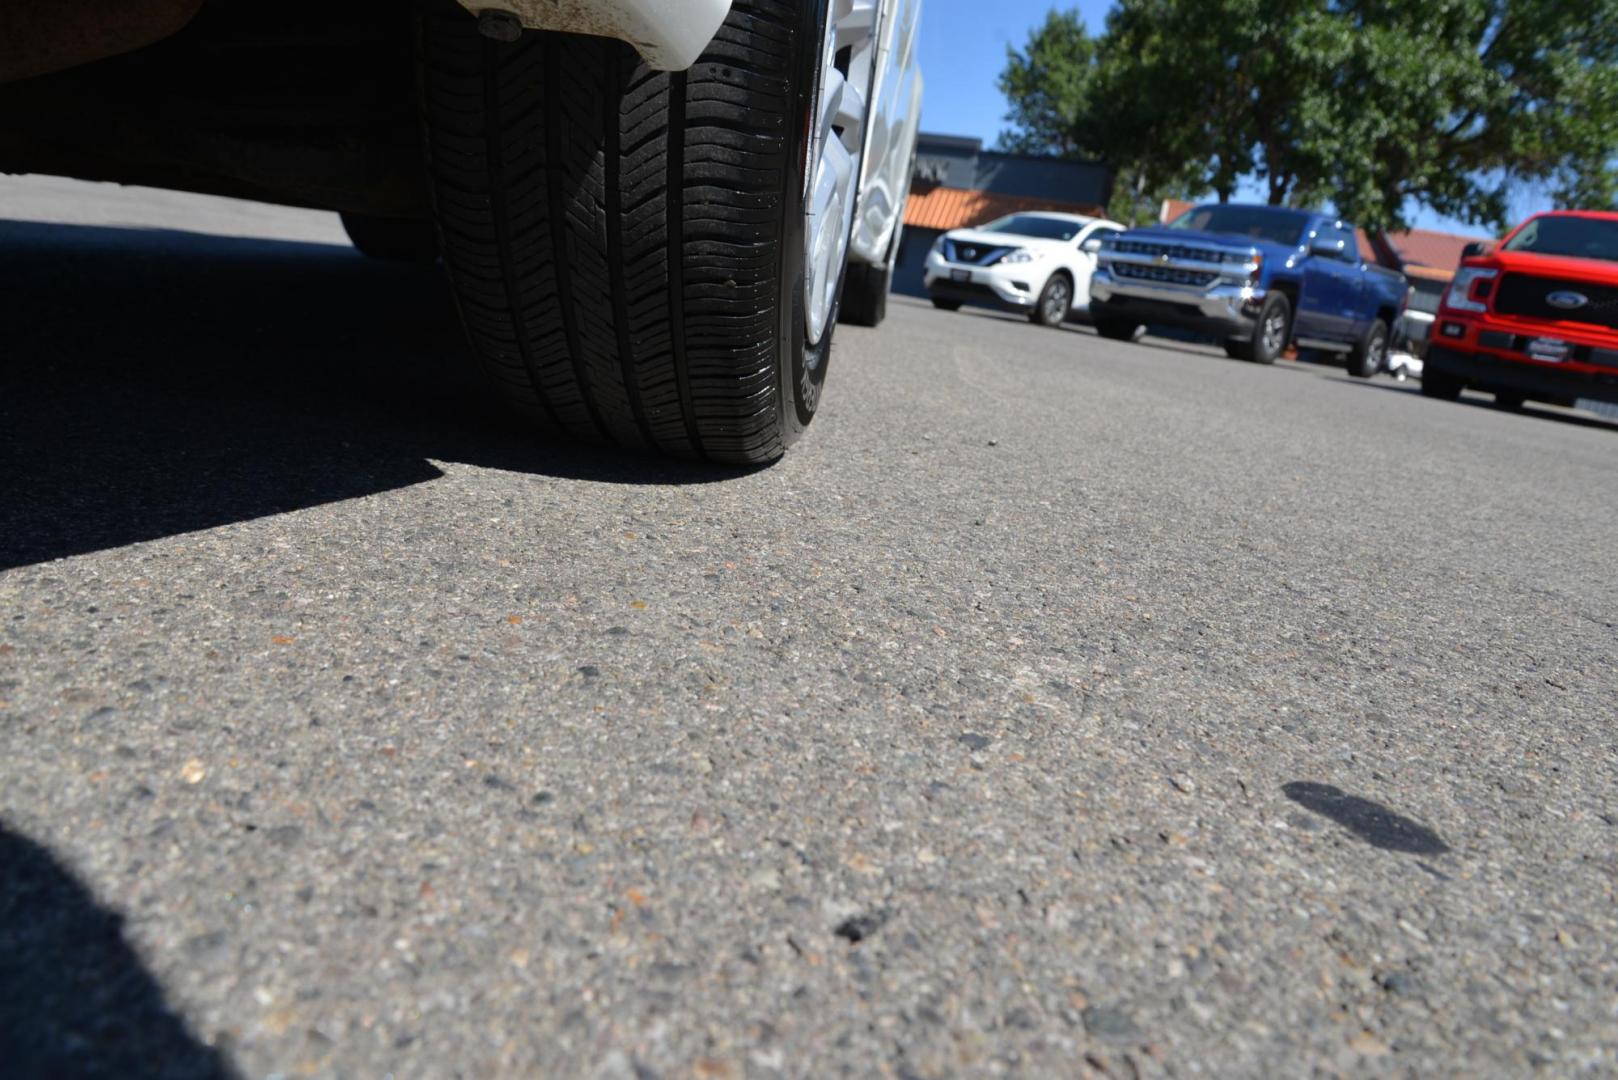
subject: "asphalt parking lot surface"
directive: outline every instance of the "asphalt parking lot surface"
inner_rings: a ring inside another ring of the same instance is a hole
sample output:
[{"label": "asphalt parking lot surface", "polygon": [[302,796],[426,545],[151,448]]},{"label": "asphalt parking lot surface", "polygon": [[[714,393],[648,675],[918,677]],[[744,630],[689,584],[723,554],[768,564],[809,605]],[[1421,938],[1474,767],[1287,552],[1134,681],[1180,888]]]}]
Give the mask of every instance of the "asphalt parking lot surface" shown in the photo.
[{"label": "asphalt parking lot surface", "polygon": [[1618,425],[1583,413],[1428,402],[1408,387],[1293,362],[1262,369],[1170,341],[1122,345],[983,312],[943,313],[897,298],[879,330],[841,327],[821,418],[780,465],[743,473],[534,442],[474,393],[439,272],[370,263],[345,247],[329,215],[7,181],[0,228],[0,1047],[19,1075],[672,1077],[1052,1075],[1569,1074],[1618,1070],[1618,573]]}]

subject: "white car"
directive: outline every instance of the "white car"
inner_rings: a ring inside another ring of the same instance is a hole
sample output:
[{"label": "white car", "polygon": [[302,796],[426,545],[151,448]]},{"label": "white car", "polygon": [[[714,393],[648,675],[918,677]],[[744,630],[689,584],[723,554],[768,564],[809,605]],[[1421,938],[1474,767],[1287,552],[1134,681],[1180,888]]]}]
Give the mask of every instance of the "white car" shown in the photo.
[{"label": "white car", "polygon": [[979,228],[951,230],[937,239],[925,263],[925,285],[935,307],[953,311],[970,302],[1026,313],[1031,320],[1047,326],[1060,325],[1070,314],[1081,315],[1088,313],[1091,282],[1102,237],[1123,231],[1124,226],[1109,220],[1056,212],[1023,212],[1005,216]]},{"label": "white car", "polygon": [[17,49],[0,49],[0,172],[38,171],[338,210],[362,253],[401,261],[443,259],[474,354],[496,390],[546,430],[576,438],[724,462],[755,463],[776,459],[816,414],[838,313],[872,326],[882,318],[914,152],[921,90],[916,51],[921,0],[353,0],[340,4],[287,4],[279,0],[180,0],[82,5],[0,0],[0,25],[27,31]]}]

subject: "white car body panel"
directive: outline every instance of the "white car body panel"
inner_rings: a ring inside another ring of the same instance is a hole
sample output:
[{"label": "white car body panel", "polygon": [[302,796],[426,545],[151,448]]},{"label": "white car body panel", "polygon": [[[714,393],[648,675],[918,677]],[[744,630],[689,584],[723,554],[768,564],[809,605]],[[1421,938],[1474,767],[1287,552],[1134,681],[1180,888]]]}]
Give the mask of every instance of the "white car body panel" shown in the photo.
[{"label": "white car body panel", "polygon": [[463,7],[475,14],[489,10],[507,11],[518,18],[525,27],[619,38],[633,45],[649,66],[663,70],[682,70],[689,68],[712,40],[730,10],[731,0],[459,0]]},{"label": "white car body panel", "polygon": [[923,85],[917,53],[922,0],[888,0],[884,7],[871,112],[868,122],[861,191],[849,252],[849,261],[886,266],[897,252],[905,204],[909,193],[920,120]]},{"label": "white car body panel", "polygon": [[[1068,214],[1037,212],[1034,216],[1056,218],[1080,224],[1080,230],[1072,240],[1064,241],[973,229],[957,229],[944,233],[926,260],[924,279],[930,291],[935,284],[953,282],[987,287],[993,294],[982,298],[988,303],[996,299],[1004,306],[1021,310],[1030,310],[1053,273],[1064,270],[1073,282],[1072,314],[1083,314],[1089,310],[1091,280],[1097,265],[1097,255],[1082,250],[1083,243],[1110,231],[1122,231],[1125,227],[1109,220]],[[987,265],[969,258],[948,259],[944,253],[945,243],[973,248],[987,255],[998,249],[1024,250],[1035,257],[1030,261],[1007,263],[1001,258]],[[960,272],[970,275],[964,283],[957,280]]]}]

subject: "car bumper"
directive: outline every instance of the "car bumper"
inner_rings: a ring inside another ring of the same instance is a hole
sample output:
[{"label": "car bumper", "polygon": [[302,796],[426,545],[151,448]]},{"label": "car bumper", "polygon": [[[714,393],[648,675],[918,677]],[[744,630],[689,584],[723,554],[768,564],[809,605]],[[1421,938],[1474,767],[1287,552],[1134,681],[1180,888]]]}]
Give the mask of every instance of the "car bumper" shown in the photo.
[{"label": "car bumper", "polygon": [[1130,320],[1145,324],[1169,325],[1240,340],[1251,336],[1261,306],[1266,294],[1264,289],[1250,285],[1219,284],[1203,291],[1120,279],[1105,269],[1097,269],[1090,286],[1090,309],[1092,318]]},{"label": "car bumper", "polygon": [[988,267],[951,263],[935,252],[927,257],[924,273],[924,282],[930,297],[984,304],[1008,310],[1027,311],[1032,309],[1050,269],[1037,262]]},{"label": "car bumper", "polygon": [[1437,372],[1462,381],[1467,387],[1483,391],[1516,393],[1537,400],[1566,404],[1582,399],[1618,404],[1618,367],[1609,372],[1594,372],[1568,369],[1554,364],[1504,359],[1498,356],[1440,346],[1435,343],[1430,345],[1425,360],[1425,375]]},{"label": "car bumper", "polygon": [[570,32],[617,38],[633,45],[650,67],[662,70],[682,70],[689,68],[712,40],[730,10],[731,0],[458,0],[473,15],[493,9],[512,13],[528,28]]}]

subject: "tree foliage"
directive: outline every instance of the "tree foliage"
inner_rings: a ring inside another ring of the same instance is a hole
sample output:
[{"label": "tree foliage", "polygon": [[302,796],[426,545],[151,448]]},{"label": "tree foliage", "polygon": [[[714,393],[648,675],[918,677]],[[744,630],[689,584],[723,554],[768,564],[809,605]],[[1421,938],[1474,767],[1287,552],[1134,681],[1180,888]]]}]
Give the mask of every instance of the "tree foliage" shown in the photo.
[{"label": "tree foliage", "polygon": [[1611,206],[1618,189],[1618,0],[1241,0],[1118,0],[1100,38],[1091,38],[1076,15],[1052,13],[1021,50],[1011,50],[1000,84],[1012,104],[1005,143],[1018,149],[1103,158],[1133,180],[1133,189],[1211,192],[1228,199],[1243,180],[1259,185],[1273,204],[1331,202],[1343,214],[1371,227],[1398,226],[1412,201],[1464,220],[1504,226],[1513,190],[1535,184],[1567,204]]}]

